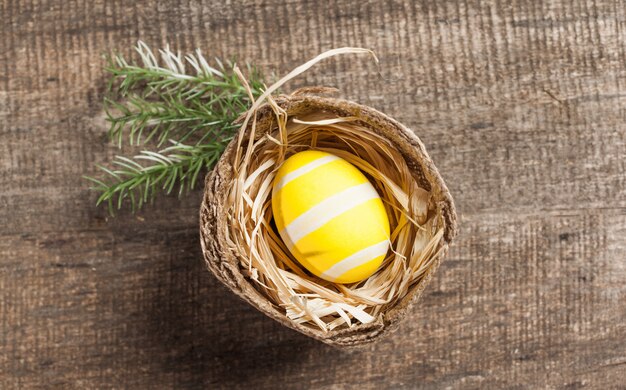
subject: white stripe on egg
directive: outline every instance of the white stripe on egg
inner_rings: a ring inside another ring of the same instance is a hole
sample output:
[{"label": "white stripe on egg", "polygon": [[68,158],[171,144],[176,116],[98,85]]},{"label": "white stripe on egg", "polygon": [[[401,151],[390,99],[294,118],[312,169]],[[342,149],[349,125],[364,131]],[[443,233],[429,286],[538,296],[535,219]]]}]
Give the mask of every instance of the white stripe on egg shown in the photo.
[{"label": "white stripe on egg", "polygon": [[385,240],[363,249],[349,256],[333,265],[333,266],[324,272],[320,277],[332,281],[354,268],[362,265],[378,257],[386,255],[389,247],[389,240]]},{"label": "white stripe on egg", "polygon": [[288,248],[291,250],[294,244],[304,237],[326,224],[336,217],[372,199],[380,197],[370,182],[367,182],[362,184],[351,187],[343,191],[329,197],[315,205],[295,219],[280,232]]},{"label": "white stripe on egg", "polygon": [[274,187],[274,191],[278,191],[290,182],[305,174],[310,172],[321,166],[336,160],[339,160],[339,157],[332,155],[328,155],[314,160],[307,164],[283,176]]}]

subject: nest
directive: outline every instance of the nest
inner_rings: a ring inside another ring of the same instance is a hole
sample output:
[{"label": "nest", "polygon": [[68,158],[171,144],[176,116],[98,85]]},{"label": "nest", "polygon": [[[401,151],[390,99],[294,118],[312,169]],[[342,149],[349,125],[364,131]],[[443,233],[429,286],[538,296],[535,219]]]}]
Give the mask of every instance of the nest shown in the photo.
[{"label": "nest", "polygon": [[[204,256],[209,269],[230,289],[265,314],[283,324],[329,344],[347,346],[371,342],[396,327],[412,303],[416,302],[438,266],[457,230],[453,201],[443,181],[417,136],[401,124],[374,109],[348,101],[314,95],[322,90],[309,89],[273,99],[249,112],[250,125],[244,124],[239,138],[231,141],[215,168],[206,179],[200,226]],[[319,279],[300,266],[281,240],[272,221],[271,202],[272,181],[282,162],[292,154],[307,149],[327,151],[346,159],[366,174],[383,199],[390,221],[391,233],[391,249],[376,273],[364,281],[349,285],[338,284]]]}]

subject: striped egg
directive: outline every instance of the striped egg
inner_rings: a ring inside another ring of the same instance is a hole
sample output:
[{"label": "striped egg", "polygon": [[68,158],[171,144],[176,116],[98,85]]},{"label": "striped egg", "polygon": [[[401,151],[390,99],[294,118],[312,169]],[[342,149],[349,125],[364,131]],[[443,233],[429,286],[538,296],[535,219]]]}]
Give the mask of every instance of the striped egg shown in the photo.
[{"label": "striped egg", "polygon": [[376,190],[363,173],[347,161],[330,153],[312,150],[297,153],[287,159],[279,169],[273,183],[272,208],[274,219],[281,238],[295,258],[310,272],[326,280],[338,283],[351,283],[360,281],[372,275],[382,263],[389,248],[389,221],[382,201]]}]

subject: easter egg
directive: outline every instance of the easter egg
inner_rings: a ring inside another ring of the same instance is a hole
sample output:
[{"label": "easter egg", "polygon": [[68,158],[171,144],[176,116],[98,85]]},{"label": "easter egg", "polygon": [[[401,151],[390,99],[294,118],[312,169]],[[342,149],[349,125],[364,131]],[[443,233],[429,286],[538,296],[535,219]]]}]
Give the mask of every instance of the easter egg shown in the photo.
[{"label": "easter egg", "polygon": [[351,283],[360,281],[372,275],[382,263],[389,248],[390,227],[388,217],[381,198],[366,176],[353,165],[340,157],[325,152],[310,150],[297,153],[286,159],[277,172],[272,189],[272,210],[276,226],[283,241],[299,263],[312,273],[326,280],[338,283]]}]

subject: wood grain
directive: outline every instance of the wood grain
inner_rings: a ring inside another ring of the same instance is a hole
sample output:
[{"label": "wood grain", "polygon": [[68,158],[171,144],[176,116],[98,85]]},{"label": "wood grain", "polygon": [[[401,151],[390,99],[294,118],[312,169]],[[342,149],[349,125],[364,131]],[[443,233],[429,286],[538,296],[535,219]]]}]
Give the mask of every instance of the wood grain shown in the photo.
[{"label": "wood grain", "polygon": [[[493,1],[293,1],[263,0],[231,2],[0,0],[0,388],[427,388],[626,388],[626,8],[620,0],[578,0],[571,2]],[[182,200],[164,197],[136,216],[126,212],[113,219],[94,207],[95,198],[80,175],[94,173],[94,162],[108,162],[118,151],[107,143],[101,103],[106,79],[101,54],[117,51],[127,54],[138,38],[156,47],[167,43],[182,51],[201,47],[206,53],[249,60],[278,76],[323,50],[346,45],[372,47],[381,59],[380,71],[366,59],[331,59],[290,84],[290,89],[306,85],[337,85],[345,97],[376,107],[413,128],[423,140],[451,189],[461,216],[461,234],[419,306],[393,336],[363,350],[342,353],[277,325],[234,297],[203,269],[197,230],[199,190]]]}]

